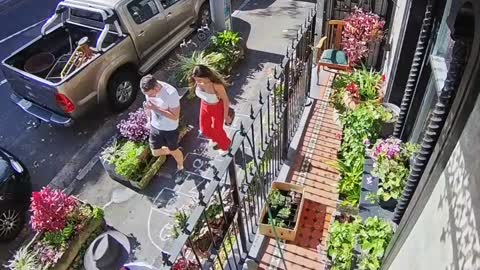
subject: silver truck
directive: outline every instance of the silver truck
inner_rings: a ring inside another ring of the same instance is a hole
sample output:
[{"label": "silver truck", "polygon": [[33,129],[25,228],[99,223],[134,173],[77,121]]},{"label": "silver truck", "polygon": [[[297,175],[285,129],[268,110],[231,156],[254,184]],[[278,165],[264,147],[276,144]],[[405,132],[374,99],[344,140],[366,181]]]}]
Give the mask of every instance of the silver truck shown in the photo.
[{"label": "silver truck", "polygon": [[197,27],[210,23],[210,12],[208,0],[66,0],[59,3],[53,16],[47,20],[41,29],[41,35],[12,54],[2,61],[1,69],[12,89],[11,99],[26,112],[46,122],[67,126],[72,124],[74,119],[80,116],[92,108],[108,102],[114,110],[124,110],[134,101],[139,87],[138,83],[140,75],[147,73],[158,61],[174,48]]}]

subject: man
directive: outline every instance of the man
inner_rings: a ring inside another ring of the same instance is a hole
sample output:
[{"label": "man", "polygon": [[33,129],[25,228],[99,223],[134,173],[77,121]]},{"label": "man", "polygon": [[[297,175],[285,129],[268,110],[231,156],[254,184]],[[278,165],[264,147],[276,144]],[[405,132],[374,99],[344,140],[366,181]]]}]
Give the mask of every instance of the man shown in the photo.
[{"label": "man", "polygon": [[157,81],[152,75],[146,75],[141,79],[140,86],[143,93],[146,97],[146,101],[144,105],[148,121],[148,126],[150,129],[150,136],[149,140],[152,153],[155,156],[172,155],[177,163],[177,171],[174,183],[179,184],[183,181],[185,172],[183,163],[184,159],[183,154],[178,145],[179,137],[179,133],[178,129],[179,125],[180,109],[180,98],[176,89],[172,86],[164,82]]}]

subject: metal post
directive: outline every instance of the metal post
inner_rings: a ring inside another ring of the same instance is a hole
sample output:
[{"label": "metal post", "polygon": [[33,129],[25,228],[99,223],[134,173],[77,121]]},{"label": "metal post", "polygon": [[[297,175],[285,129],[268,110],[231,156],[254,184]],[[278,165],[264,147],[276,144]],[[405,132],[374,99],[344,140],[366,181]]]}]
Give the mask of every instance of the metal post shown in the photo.
[{"label": "metal post", "polygon": [[210,1],[210,11],[213,24],[215,31],[220,32],[226,30],[232,30],[231,15],[232,11],[231,6],[231,0],[217,0],[213,1]]},{"label": "metal post", "polygon": [[456,39],[452,51],[452,58],[445,82],[431,116],[424,136],[421,143],[421,148],[418,155],[415,157],[411,171],[401,197],[395,209],[393,222],[399,224],[411,200],[430,158],[447,118],[451,105],[453,99],[462,78],[466,63],[468,48],[468,40]]},{"label": "metal post", "polygon": [[287,46],[287,52],[286,57],[287,61],[285,65],[284,72],[284,83],[283,98],[284,108],[280,108],[284,110],[281,114],[284,117],[282,125],[283,125],[283,132],[281,136],[283,136],[282,154],[281,156],[282,160],[286,158],[288,154],[289,142],[289,105],[290,80],[289,75],[290,77],[290,66],[291,60],[289,57],[289,51]]},{"label": "metal post", "polygon": [[[235,163],[233,159],[232,160],[229,165],[228,170],[230,180],[232,189],[232,195],[234,204],[237,209],[240,209],[240,205],[241,201],[240,197],[240,193],[238,189],[237,179],[236,174]],[[248,253],[247,247],[246,234],[245,236],[246,231],[244,227],[244,220],[243,222],[241,211],[238,211],[237,217],[237,221],[239,229],[240,238],[243,252]]]},{"label": "metal post", "polygon": [[432,3],[426,6],[426,10],[421,29],[420,35],[418,39],[417,45],[414,56],[407,83],[400,107],[400,112],[394,128],[393,136],[397,138],[401,138],[402,133],[403,129],[411,103],[414,92],[416,87],[420,72],[427,48],[428,43],[433,22],[432,13]]}]

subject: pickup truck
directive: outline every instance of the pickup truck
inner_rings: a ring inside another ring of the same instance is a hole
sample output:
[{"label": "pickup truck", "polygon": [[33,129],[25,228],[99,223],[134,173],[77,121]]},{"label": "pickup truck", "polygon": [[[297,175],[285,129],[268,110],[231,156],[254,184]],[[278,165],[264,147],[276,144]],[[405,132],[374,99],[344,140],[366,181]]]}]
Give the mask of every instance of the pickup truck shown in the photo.
[{"label": "pickup truck", "polygon": [[12,89],[11,99],[26,112],[43,121],[65,126],[71,125],[73,121],[95,106],[108,102],[115,111],[125,110],[135,100],[139,87],[139,76],[146,73],[163,57],[199,26],[210,23],[210,10],[208,0],[64,0],[58,4],[54,14],[42,26],[40,35],[32,41],[16,51],[2,61],[1,69]]}]

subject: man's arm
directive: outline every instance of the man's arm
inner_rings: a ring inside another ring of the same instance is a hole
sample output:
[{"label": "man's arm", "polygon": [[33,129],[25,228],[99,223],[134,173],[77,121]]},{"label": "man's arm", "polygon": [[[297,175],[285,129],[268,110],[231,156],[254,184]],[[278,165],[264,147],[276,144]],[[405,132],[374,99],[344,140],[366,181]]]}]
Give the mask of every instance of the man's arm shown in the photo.
[{"label": "man's arm", "polygon": [[148,110],[151,110],[155,112],[159,113],[164,116],[168,118],[173,120],[177,120],[179,119],[180,111],[180,106],[172,108],[170,108],[167,110],[162,109],[158,107],[154,104],[152,102],[148,102],[146,106],[147,111]]}]

